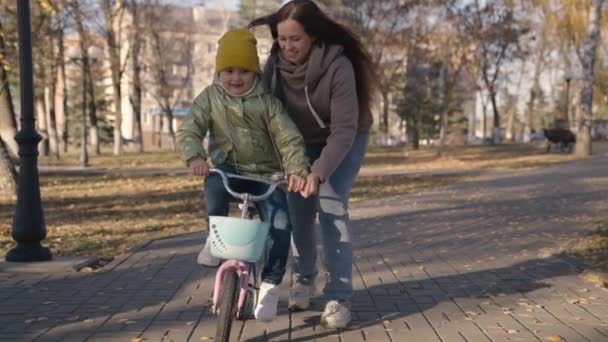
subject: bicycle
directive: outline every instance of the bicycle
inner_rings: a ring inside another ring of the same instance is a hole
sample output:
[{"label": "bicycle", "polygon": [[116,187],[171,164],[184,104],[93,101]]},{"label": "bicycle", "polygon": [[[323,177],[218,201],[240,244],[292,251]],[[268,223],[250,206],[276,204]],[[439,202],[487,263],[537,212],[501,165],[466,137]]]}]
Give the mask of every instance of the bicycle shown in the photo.
[{"label": "bicycle", "polygon": [[[212,168],[210,172],[219,174],[225,189],[233,197],[242,201],[241,212],[241,218],[218,216],[209,216],[209,235],[212,255],[223,260],[218,269],[215,276],[212,304],[212,312],[218,315],[215,341],[229,341],[233,319],[246,320],[251,314],[255,302],[258,285],[255,263],[260,263],[266,246],[270,225],[265,222],[253,220],[249,211],[251,204],[269,198],[278,186],[285,183],[284,176],[280,174],[275,174],[270,181],[228,173]],[[254,195],[247,193],[238,193],[231,189],[228,180],[230,178],[266,183],[269,187],[265,193],[260,195]]]}]

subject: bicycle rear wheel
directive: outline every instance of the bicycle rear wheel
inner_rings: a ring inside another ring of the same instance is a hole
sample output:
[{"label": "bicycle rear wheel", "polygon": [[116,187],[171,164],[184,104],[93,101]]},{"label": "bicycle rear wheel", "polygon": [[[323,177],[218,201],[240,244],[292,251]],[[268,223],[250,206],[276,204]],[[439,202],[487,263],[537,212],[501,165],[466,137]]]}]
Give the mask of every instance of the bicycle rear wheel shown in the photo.
[{"label": "bicycle rear wheel", "polygon": [[222,287],[219,299],[220,304],[219,308],[219,312],[217,320],[215,341],[221,342],[225,342],[229,341],[232,324],[233,320],[235,319],[237,307],[237,300],[240,287],[238,274],[235,270],[227,271],[225,278],[222,283]]}]

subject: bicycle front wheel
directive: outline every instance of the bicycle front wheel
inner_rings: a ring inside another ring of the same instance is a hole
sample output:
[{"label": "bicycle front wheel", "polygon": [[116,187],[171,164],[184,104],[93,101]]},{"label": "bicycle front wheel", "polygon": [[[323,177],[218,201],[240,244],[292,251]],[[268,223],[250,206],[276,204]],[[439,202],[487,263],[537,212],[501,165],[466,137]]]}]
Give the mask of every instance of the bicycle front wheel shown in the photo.
[{"label": "bicycle front wheel", "polygon": [[220,303],[216,329],[216,334],[215,341],[221,342],[225,342],[229,341],[232,324],[233,321],[236,316],[238,293],[240,288],[238,275],[236,271],[232,270],[227,273],[222,283],[222,287],[219,299]]}]

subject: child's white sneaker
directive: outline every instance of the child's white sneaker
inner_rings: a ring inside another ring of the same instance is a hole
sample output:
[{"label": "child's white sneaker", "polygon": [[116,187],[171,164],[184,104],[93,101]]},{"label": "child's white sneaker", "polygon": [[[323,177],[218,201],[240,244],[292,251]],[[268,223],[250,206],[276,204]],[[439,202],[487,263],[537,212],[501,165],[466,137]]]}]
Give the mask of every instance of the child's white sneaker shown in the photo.
[{"label": "child's white sneaker", "polygon": [[279,285],[272,284],[270,283],[262,282],[259,291],[258,297],[258,301],[254,311],[254,315],[257,320],[264,321],[271,321],[276,317],[277,313],[277,309],[279,298]]},{"label": "child's white sneaker", "polygon": [[211,267],[218,267],[220,263],[220,259],[215,257],[211,255],[211,245],[209,237],[205,240],[205,244],[203,248],[198,255],[197,259],[197,263],[204,266]]}]

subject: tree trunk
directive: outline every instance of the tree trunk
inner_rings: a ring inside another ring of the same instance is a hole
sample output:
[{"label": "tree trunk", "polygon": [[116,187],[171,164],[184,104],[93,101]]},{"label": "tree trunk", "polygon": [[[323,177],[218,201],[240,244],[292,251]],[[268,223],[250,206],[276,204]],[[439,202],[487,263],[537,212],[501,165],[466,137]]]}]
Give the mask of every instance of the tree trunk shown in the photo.
[{"label": "tree trunk", "polygon": [[388,91],[383,90],[382,93],[383,104],[382,111],[382,118],[380,127],[380,131],[385,134],[388,134],[388,127],[389,105],[390,105],[389,100]]},{"label": "tree trunk", "polygon": [[592,154],[591,137],[593,94],[595,56],[599,39],[602,14],[602,7],[605,0],[594,0],[592,8],[589,15],[589,22],[583,47],[581,65],[582,63],[583,73],[582,88],[580,94],[580,108],[577,112],[578,116],[577,120],[579,124],[578,125],[577,140],[575,152],[577,156],[588,156]]},{"label": "tree trunk", "polygon": [[47,131],[49,143],[49,149],[51,157],[59,160],[59,152],[57,134],[55,115],[54,102],[54,85],[56,81],[54,76],[51,81],[53,85],[52,85],[50,89],[47,85],[44,89],[45,107],[45,117],[47,125]]},{"label": "tree trunk", "polygon": [[164,115],[161,113],[159,116],[158,133],[158,137],[157,146],[160,150],[162,147],[163,127],[164,119]]},{"label": "tree trunk", "polygon": [[545,52],[547,44],[547,33],[544,26],[541,34],[540,41],[538,49],[538,55],[535,64],[533,80],[533,85],[530,91],[530,99],[528,105],[528,109],[524,116],[523,139],[522,139],[524,143],[528,143],[532,140],[530,139],[531,131],[531,127],[533,119],[535,108],[535,104],[536,98],[540,93],[540,77],[544,60]]},{"label": "tree trunk", "polygon": [[35,100],[35,104],[36,122],[38,127],[38,131],[42,138],[42,139],[38,146],[38,150],[40,155],[47,156],[49,155],[49,143],[47,127],[46,114],[46,110],[44,104],[44,98],[41,96],[36,96]]},{"label": "tree trunk", "polygon": [[9,155],[6,144],[5,145],[4,141],[0,135],[0,191],[4,193],[11,193],[16,195],[17,189],[17,178],[18,176],[10,156]]},{"label": "tree trunk", "polygon": [[142,88],[141,73],[140,58],[141,44],[138,8],[134,0],[131,6],[132,6],[133,26],[133,33],[131,51],[131,65],[133,74],[132,76],[133,80],[131,84],[132,87],[129,99],[132,106],[135,123],[135,135],[134,140],[137,146],[137,152],[144,152],[143,134],[141,118],[142,104]]},{"label": "tree trunk", "polygon": [[500,132],[500,116],[497,105],[496,98],[496,94],[494,89],[492,88],[490,92],[490,98],[492,106],[493,112],[493,125],[492,142],[495,144],[500,143],[501,139]]},{"label": "tree trunk", "polygon": [[56,72],[54,90],[54,105],[56,126],[58,138],[61,143],[61,149],[63,153],[67,153],[68,149],[68,127],[67,106],[67,90],[65,66],[65,54],[63,30],[59,30],[57,42],[58,46],[58,61],[59,61]]},{"label": "tree trunk", "polygon": [[530,91],[530,99],[528,105],[528,109],[524,117],[523,143],[529,143],[531,140],[531,125],[533,116],[533,112],[535,109],[535,102],[536,96],[539,86],[537,82],[539,80],[535,80],[534,84]]},{"label": "tree trunk", "polygon": [[79,2],[80,0],[73,1],[76,28],[80,39],[79,44],[81,55],[81,61],[84,65],[84,73],[83,77],[87,77],[87,92],[89,103],[89,120],[88,125],[90,128],[90,137],[89,141],[91,145],[94,154],[99,156],[100,152],[99,138],[96,113],[95,96],[94,85],[88,50],[90,46],[89,41],[85,32],[82,19],[82,14],[80,10]]},{"label": "tree trunk", "polygon": [[165,108],[165,114],[167,118],[167,127],[169,135],[171,147],[170,145],[169,148],[174,149],[175,149],[176,145],[176,140],[175,133],[173,127],[173,116],[170,106],[169,108]]},{"label": "tree trunk", "polygon": [[440,71],[439,80],[438,90],[439,96],[440,120],[439,125],[440,123],[439,141],[437,155],[441,156],[443,153],[446,141],[448,121],[448,104],[449,100],[448,95],[448,89],[446,83],[446,70],[443,66]]},{"label": "tree trunk", "polygon": [[[12,160],[18,160],[18,146],[14,138],[17,132],[17,128],[16,117],[10,89],[10,86],[7,73],[4,67],[6,62],[0,57],[0,138],[3,140],[9,155]],[[3,35],[0,35],[0,51],[5,51],[5,45]],[[0,30],[2,30],[1,21],[0,23]]]},{"label": "tree trunk", "polygon": [[[114,110],[115,119],[114,124],[114,147],[113,151],[114,155],[121,155],[123,152],[123,143],[121,125],[122,127],[122,109],[121,86],[121,74],[120,47],[119,43],[120,37],[117,36],[117,30],[115,25],[121,26],[120,20],[121,16],[118,12],[122,5],[122,1],[117,1],[116,6],[118,7],[116,13],[111,1],[107,0],[103,0],[101,3],[104,14],[105,20],[106,41],[109,54],[111,74],[113,94]],[[118,18],[118,22],[115,20]]]},{"label": "tree trunk", "polygon": [[480,99],[481,99],[483,120],[482,121],[482,139],[485,144],[485,140],[487,137],[487,100],[484,95],[482,90],[481,92]]}]

